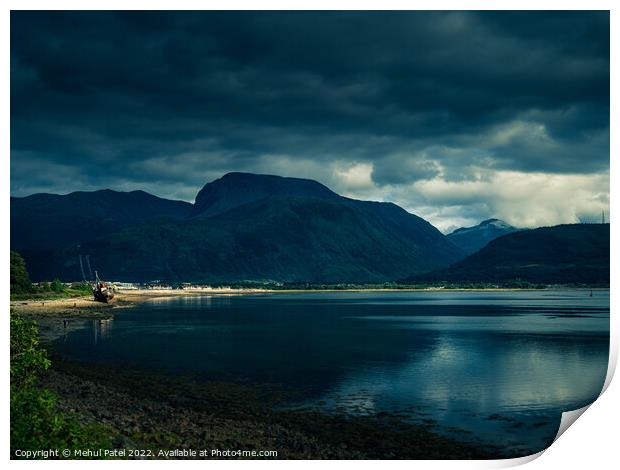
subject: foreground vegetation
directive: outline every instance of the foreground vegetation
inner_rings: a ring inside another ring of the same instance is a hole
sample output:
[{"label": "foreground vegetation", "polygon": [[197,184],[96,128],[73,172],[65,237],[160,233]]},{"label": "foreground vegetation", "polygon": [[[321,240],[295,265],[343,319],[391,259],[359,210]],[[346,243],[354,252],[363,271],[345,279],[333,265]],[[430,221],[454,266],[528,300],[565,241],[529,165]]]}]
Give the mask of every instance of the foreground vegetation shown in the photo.
[{"label": "foreground vegetation", "polygon": [[35,451],[45,449],[77,449],[87,447],[99,448],[110,445],[103,427],[94,424],[82,425],[75,416],[57,411],[57,396],[38,382],[42,373],[50,367],[51,363],[45,350],[40,347],[35,323],[11,311],[10,326],[10,378],[11,454],[14,458],[16,451]]}]

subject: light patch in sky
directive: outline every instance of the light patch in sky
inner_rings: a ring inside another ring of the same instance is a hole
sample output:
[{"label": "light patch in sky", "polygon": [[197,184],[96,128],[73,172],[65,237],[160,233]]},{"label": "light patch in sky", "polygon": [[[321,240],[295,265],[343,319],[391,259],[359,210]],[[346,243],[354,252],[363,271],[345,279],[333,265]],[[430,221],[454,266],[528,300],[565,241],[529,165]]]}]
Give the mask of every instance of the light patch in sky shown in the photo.
[{"label": "light patch in sky", "polygon": [[353,163],[345,166],[340,163],[335,163],[333,172],[336,178],[341,181],[341,186],[345,187],[347,193],[352,191],[369,189],[375,187],[372,178],[373,167],[372,163]]},{"label": "light patch in sky", "polygon": [[[512,225],[519,227],[533,227],[598,220],[602,211],[607,211],[609,206],[609,173],[588,175],[569,175],[502,171],[495,173],[487,180],[457,182],[438,179],[416,182],[413,189],[423,200],[449,207],[460,208],[468,206],[484,205],[491,216],[501,218]],[[438,217],[439,213],[421,213],[418,208],[418,213],[429,220],[440,229],[449,229],[449,221]],[[476,224],[480,220],[473,219],[468,221],[470,226]]]}]

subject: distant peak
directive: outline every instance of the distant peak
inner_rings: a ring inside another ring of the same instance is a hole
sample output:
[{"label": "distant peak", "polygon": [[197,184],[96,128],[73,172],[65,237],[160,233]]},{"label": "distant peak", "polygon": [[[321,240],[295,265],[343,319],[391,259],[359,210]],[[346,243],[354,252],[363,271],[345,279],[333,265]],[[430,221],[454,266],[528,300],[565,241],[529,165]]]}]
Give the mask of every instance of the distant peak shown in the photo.
[{"label": "distant peak", "polygon": [[493,227],[497,229],[512,231],[517,229],[506,222],[500,219],[495,218],[491,218],[485,220],[474,226],[458,228],[448,235],[464,234],[470,232],[471,232],[489,229]]}]

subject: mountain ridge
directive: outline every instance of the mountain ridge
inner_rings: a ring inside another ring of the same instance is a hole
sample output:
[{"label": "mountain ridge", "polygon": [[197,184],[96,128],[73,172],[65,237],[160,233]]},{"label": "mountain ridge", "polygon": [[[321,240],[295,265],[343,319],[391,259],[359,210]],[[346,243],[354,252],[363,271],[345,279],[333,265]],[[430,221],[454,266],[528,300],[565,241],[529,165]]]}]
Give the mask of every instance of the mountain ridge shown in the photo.
[{"label": "mountain ridge", "polygon": [[[102,190],[96,193],[72,193],[66,196],[51,196],[56,202],[77,199],[98,200],[99,213],[92,216],[88,203],[81,200],[67,209],[67,204],[60,204],[50,221],[50,214],[28,206],[23,200],[12,200],[11,248],[23,252],[34,280],[51,276],[56,271],[67,277],[79,273],[76,263],[79,253],[90,253],[92,262],[111,278],[133,280],[163,278],[188,280],[231,281],[259,276],[288,281],[382,281],[447,265],[463,256],[460,250],[427,221],[391,203],[355,200],[343,197],[316,181],[267,175],[232,173],[204,185],[197,195],[195,204],[167,200],[140,192],[122,193]],[[111,199],[122,200],[136,198],[150,202],[152,210],[138,216],[139,204],[128,203],[119,219],[117,206],[110,208],[100,202]],[[49,244],[38,238],[30,239],[24,232],[45,224],[52,226]],[[76,225],[69,219],[77,214],[82,222]]]}]

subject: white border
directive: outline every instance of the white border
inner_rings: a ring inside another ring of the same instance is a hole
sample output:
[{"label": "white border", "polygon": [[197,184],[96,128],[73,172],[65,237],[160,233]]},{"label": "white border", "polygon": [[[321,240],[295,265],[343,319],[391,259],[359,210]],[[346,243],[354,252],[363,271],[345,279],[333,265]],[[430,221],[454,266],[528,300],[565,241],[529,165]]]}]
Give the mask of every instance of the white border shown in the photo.
[{"label": "white border", "polygon": [[[33,10],[146,9],[178,10],[189,9],[238,9],[282,9],[289,10],[318,9],[322,10],[351,9],[484,10],[488,9],[541,10],[611,10],[611,83],[617,83],[620,76],[618,72],[618,28],[620,24],[618,2],[607,0],[578,1],[530,0],[491,2],[487,0],[432,0],[418,1],[384,0],[380,2],[364,0],[337,0],[293,1],[271,0],[256,1],[230,0],[223,2],[188,0],[169,1],[165,0],[92,0],[87,3],[74,0],[58,0],[52,3],[41,0],[4,0],[0,28],[3,73],[0,77],[5,106],[0,118],[4,137],[1,141],[4,149],[1,163],[4,196],[0,198],[1,219],[7,225],[9,220],[10,150],[10,74],[10,10]],[[579,424],[570,428],[560,439],[544,452],[521,459],[486,461],[382,461],[379,465],[389,465],[395,468],[502,468],[530,462],[528,468],[545,468],[549,466],[576,469],[585,467],[606,468],[617,459],[615,431],[620,399],[620,389],[616,381],[609,384],[618,359],[618,323],[616,309],[618,303],[615,288],[617,278],[618,250],[614,242],[618,231],[611,225],[611,284],[614,288],[611,293],[611,346],[609,368],[604,393],[579,420]],[[4,457],[9,462],[9,430],[8,363],[9,351],[8,314],[1,332],[5,352],[2,364],[2,440],[5,444]],[[315,465],[315,461],[219,461],[194,461],[182,462],[188,466],[214,465],[227,468],[251,465],[255,468],[269,470],[286,465],[304,469]],[[9,304],[9,255],[10,237],[8,226],[0,234],[4,249],[0,251],[1,281],[0,301],[4,306]],[[611,155],[618,155],[618,88],[611,87]],[[73,467],[82,469],[86,462],[68,461],[10,461],[10,465],[17,466],[43,465],[49,468]],[[162,466],[178,465],[179,461],[159,461],[139,462],[115,461],[113,465],[128,466]],[[619,183],[616,162],[611,159],[611,206],[615,207],[617,197],[614,189]],[[363,469],[376,468],[377,461],[348,461],[344,463]],[[334,469],[341,464],[336,460],[320,463]],[[98,467],[110,463],[103,461],[92,461],[87,466]]]}]

